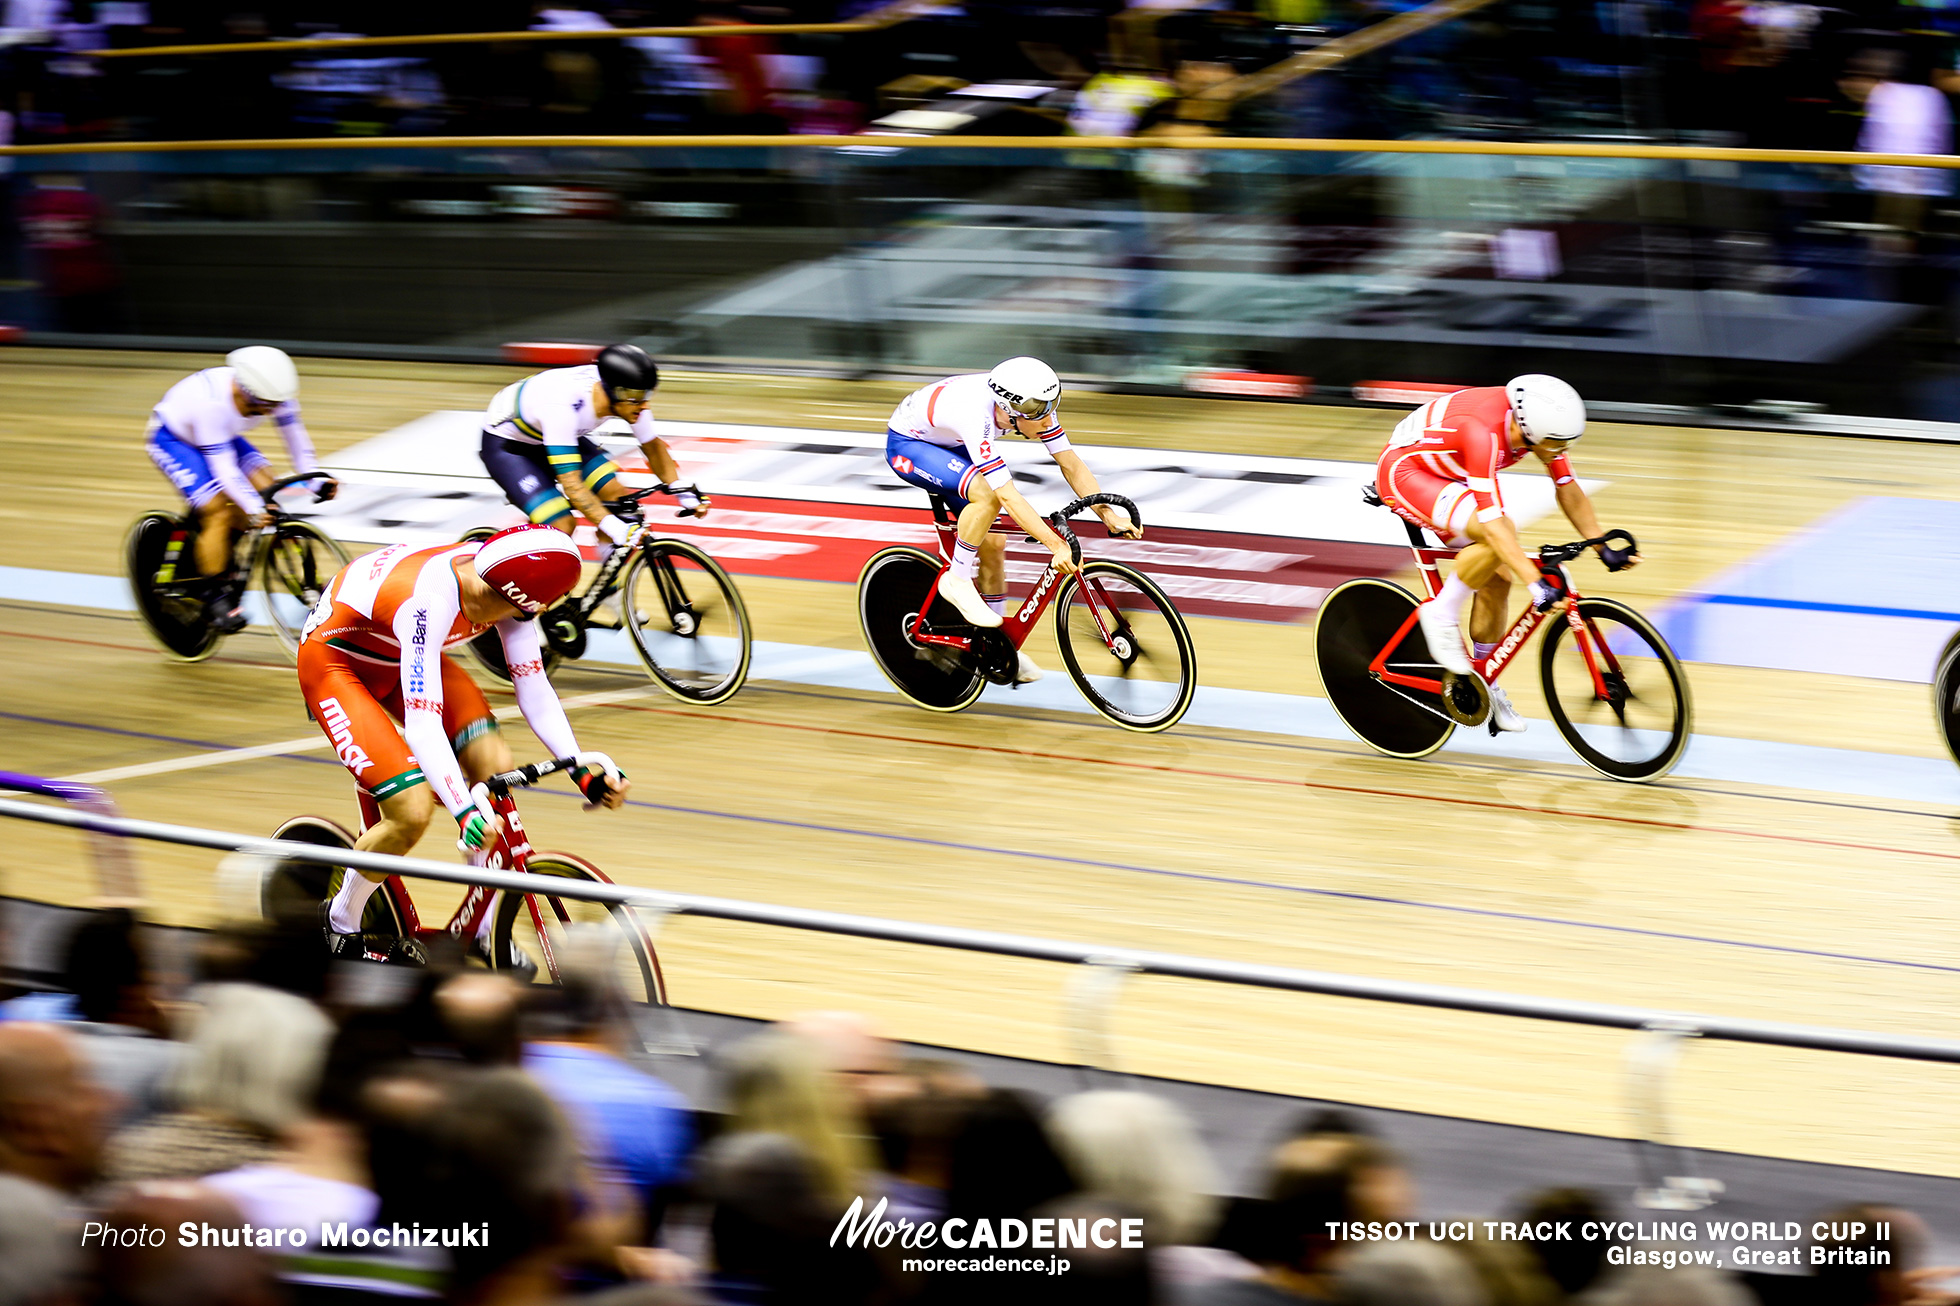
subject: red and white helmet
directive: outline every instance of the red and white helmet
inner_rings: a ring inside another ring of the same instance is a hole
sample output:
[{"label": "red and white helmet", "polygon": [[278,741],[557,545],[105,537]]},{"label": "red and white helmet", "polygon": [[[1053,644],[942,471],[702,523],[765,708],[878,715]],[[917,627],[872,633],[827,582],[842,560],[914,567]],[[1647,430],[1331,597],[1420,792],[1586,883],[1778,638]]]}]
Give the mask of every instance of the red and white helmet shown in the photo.
[{"label": "red and white helmet", "polygon": [[473,559],[477,573],[501,598],[533,616],[569,593],[581,576],[581,556],[569,535],[543,525],[520,525],[499,532],[485,540]]}]

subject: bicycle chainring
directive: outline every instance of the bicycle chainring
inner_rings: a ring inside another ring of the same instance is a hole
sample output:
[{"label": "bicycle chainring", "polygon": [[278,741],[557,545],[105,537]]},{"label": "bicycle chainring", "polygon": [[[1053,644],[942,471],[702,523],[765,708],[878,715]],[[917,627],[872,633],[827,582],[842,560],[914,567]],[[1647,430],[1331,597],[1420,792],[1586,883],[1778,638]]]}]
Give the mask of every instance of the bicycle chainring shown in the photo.
[{"label": "bicycle chainring", "polygon": [[579,659],[585,651],[587,639],[586,625],[579,614],[577,600],[567,597],[544,612],[537,619],[548,647],[565,659]]},{"label": "bicycle chainring", "polygon": [[1019,667],[1018,650],[1002,628],[976,628],[974,641],[968,657],[975,671],[992,684],[1015,685]]},{"label": "bicycle chainring", "polygon": [[1482,678],[1473,673],[1466,676],[1444,671],[1442,675],[1442,703],[1444,710],[1451,719],[1464,726],[1476,726],[1484,723],[1491,716],[1491,698],[1488,688]]}]

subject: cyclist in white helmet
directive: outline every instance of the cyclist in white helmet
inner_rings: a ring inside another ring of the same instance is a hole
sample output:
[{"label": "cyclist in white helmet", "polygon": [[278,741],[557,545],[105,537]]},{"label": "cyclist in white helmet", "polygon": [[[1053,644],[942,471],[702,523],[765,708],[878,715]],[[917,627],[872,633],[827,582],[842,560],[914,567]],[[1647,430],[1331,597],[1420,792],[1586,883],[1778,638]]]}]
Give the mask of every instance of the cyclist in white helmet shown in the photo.
[{"label": "cyclist in white helmet", "polygon": [[[155,464],[185,498],[201,523],[193,551],[198,572],[211,583],[207,601],[214,624],[226,633],[243,627],[244,615],[231,607],[232,588],[226,584],[234,532],[267,524],[261,491],[274,480],[270,461],[243,435],[270,415],[285,442],[296,473],[317,470],[314,451],[298,406],[299,376],[290,356],[270,346],[250,346],[231,351],[224,366],[204,369],[174,384],[153,409],[146,435],[146,449]],[[324,476],[318,497],[331,498],[335,483]]]},{"label": "cyclist in white helmet", "polygon": [[[990,372],[956,375],[915,391],[899,404],[888,423],[887,462],[903,480],[941,496],[958,515],[958,538],[950,571],[937,590],[974,626],[1000,626],[1005,609],[1004,536],[989,531],[1003,510],[1028,534],[1050,549],[1064,574],[1076,570],[1067,545],[1016,488],[995,443],[1010,433],[1040,441],[1078,497],[1100,493],[1097,479],[1070,444],[1058,416],[1061,381],[1049,365],[1029,356],[1004,360]],[[1110,531],[1125,538],[1141,538],[1143,531],[1119,508],[1101,504],[1094,508]],[[1043,672],[1023,650],[1017,679],[1023,683],[1039,679]]]},{"label": "cyclist in white helmet", "polygon": [[[1424,636],[1437,663],[1459,676],[1474,671],[1465,652],[1460,617],[1464,601],[1475,595],[1469,630],[1477,659],[1488,656],[1508,624],[1511,579],[1529,588],[1535,604],[1556,598],[1522,544],[1504,505],[1498,474],[1532,452],[1554,479],[1558,507],[1586,539],[1603,535],[1595,510],[1571,468],[1565,450],[1586,431],[1585,405],[1572,385],[1549,375],[1528,373],[1502,386],[1464,389],[1431,401],[1398,423],[1378,461],[1376,487],[1385,505],[1406,519],[1432,531],[1446,546],[1458,549],[1452,574],[1437,597],[1418,609]],[[1526,723],[1499,686],[1490,686],[1493,717],[1501,731],[1524,731]],[[1610,571],[1637,565],[1641,557],[1628,551],[1595,546]]]}]

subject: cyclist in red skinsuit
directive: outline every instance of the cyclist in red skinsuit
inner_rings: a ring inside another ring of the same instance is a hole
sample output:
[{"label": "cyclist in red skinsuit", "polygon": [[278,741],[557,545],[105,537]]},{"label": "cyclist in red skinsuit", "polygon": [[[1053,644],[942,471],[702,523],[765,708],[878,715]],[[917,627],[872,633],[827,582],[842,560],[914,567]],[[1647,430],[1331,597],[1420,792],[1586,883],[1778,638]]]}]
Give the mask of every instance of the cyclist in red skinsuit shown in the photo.
[{"label": "cyclist in red skinsuit", "polygon": [[[1418,609],[1424,634],[1436,661],[1455,674],[1468,675],[1474,670],[1464,650],[1459,616],[1464,600],[1476,594],[1470,625],[1477,658],[1487,656],[1508,624],[1511,577],[1530,588],[1534,602],[1547,603],[1556,598],[1522,545],[1504,506],[1498,474],[1532,452],[1555,480],[1557,502],[1569,521],[1588,539],[1602,534],[1593,505],[1571,469],[1565,450],[1585,432],[1585,406],[1571,386],[1553,377],[1531,373],[1502,386],[1467,389],[1433,400],[1399,423],[1378,460],[1377,488],[1385,504],[1399,515],[1434,532],[1446,546],[1459,549],[1452,574],[1437,597]],[[1523,730],[1526,724],[1499,687],[1491,686],[1493,714],[1501,730]],[[1610,570],[1638,564],[1640,556],[1596,545]]]}]

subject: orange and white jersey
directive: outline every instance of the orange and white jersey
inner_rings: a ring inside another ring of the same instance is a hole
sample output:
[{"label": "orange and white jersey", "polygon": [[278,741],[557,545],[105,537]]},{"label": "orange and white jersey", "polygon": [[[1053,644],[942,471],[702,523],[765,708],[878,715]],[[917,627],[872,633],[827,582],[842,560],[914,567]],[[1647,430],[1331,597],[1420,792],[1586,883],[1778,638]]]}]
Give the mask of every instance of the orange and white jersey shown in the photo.
[{"label": "orange and white jersey", "polygon": [[[399,544],[362,557],[341,570],[328,587],[307,622],[301,640],[326,646],[358,661],[399,665],[403,733],[433,790],[453,815],[471,807],[468,788],[442,725],[443,692],[439,661],[444,650],[481,634],[491,626],[471,622],[462,612],[456,561],[474,557],[482,543],[474,542],[417,549]],[[554,756],[568,756],[579,750],[560,703],[544,674],[541,643],[536,623],[509,617],[496,623],[519,707],[529,725]]]}]

